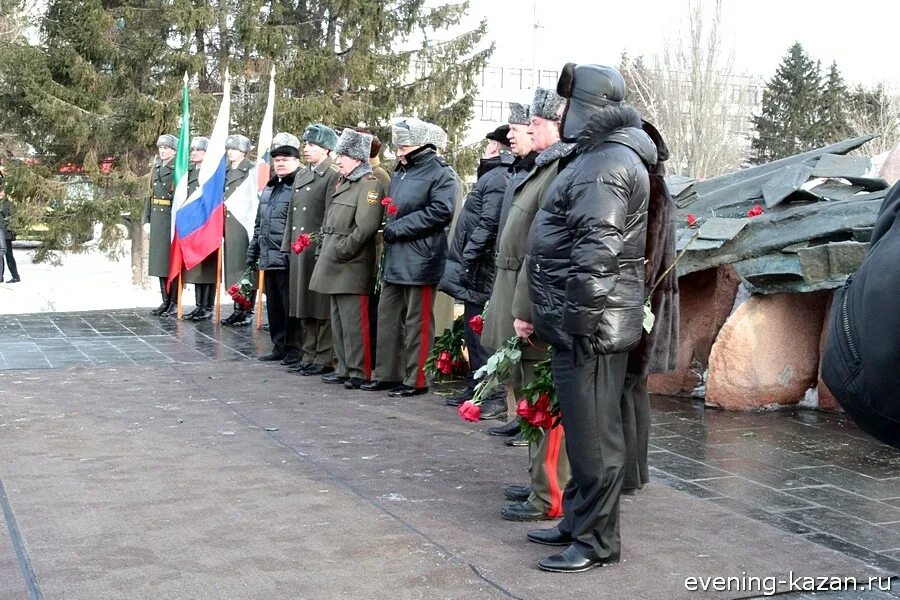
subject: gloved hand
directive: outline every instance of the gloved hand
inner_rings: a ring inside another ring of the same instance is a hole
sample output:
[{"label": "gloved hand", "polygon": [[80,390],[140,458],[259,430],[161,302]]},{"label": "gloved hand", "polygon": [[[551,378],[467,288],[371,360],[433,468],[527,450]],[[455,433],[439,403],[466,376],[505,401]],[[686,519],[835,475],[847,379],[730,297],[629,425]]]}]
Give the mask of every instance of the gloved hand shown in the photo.
[{"label": "gloved hand", "polygon": [[149,235],[151,231],[151,227],[150,223],[144,223],[143,225],[143,229],[145,233],[145,234]]},{"label": "gloved hand", "polygon": [[386,225],[383,231],[383,238],[386,243],[389,243],[396,239],[396,235],[391,229],[390,225]]},{"label": "gloved hand", "polygon": [[599,341],[595,335],[585,336],[578,335],[573,336],[572,345],[573,361],[576,366],[581,366],[587,364],[595,359],[599,355],[600,349]]}]

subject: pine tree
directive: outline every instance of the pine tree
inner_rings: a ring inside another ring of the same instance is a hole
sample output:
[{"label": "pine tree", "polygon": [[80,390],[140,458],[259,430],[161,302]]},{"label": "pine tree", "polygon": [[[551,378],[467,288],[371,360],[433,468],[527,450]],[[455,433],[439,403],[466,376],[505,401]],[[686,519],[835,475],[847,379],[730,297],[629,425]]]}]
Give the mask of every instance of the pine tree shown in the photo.
[{"label": "pine tree", "polygon": [[810,58],[799,43],[795,43],[790,48],[773,77],[766,85],[763,94],[761,115],[752,118],[757,136],[752,140],[751,149],[753,162],[760,164],[795,154],[815,147],[821,136],[817,118],[821,100],[821,78],[819,64]]},{"label": "pine tree", "polygon": [[848,120],[848,106],[850,102],[850,95],[836,63],[832,62],[822,89],[818,112],[818,137],[815,141],[815,146],[822,146],[848,138],[852,134]]},{"label": "pine tree", "polygon": [[[0,39],[0,126],[32,149],[36,159],[20,165],[11,178],[14,196],[29,199],[21,220],[48,226],[43,255],[53,259],[56,249],[78,250],[82,239],[97,220],[105,225],[101,246],[111,250],[118,247],[120,215],[139,215],[157,135],[177,132],[181,78],[185,70],[191,74],[192,129],[195,134],[208,134],[220,98],[222,78],[227,67],[232,76],[232,131],[255,139],[264,108],[270,68],[277,69],[276,129],[300,134],[310,122],[323,122],[337,128],[365,124],[388,142],[391,117],[414,115],[441,125],[449,134],[448,156],[463,176],[477,163],[471,152],[454,150],[454,142],[464,138],[476,89],[475,80],[493,49],[482,44],[487,25],[463,32],[458,29],[469,2],[439,4],[413,0],[50,0],[39,24],[40,44],[21,36],[12,40]],[[71,202],[71,186],[62,184],[57,175],[61,165],[85,165],[82,178],[94,193]],[[108,174],[100,167],[109,156],[114,167]]]}]

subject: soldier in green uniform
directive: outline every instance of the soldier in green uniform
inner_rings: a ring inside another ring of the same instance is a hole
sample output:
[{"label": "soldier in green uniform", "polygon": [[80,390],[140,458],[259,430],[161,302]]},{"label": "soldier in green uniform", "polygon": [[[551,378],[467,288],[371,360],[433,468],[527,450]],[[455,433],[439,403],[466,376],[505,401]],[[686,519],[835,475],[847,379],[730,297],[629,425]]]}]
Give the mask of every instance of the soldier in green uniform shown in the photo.
[{"label": "soldier in green uniform", "polygon": [[146,202],[143,216],[144,230],[149,236],[149,251],[148,272],[150,276],[159,278],[162,303],[150,313],[156,316],[170,316],[176,312],[175,290],[167,290],[167,280],[169,272],[169,260],[171,244],[171,212],[174,193],[174,160],[177,142],[174,135],[165,134],[160,136],[157,141],[158,154],[151,170],[151,193]]},{"label": "soldier in green uniform", "polygon": [[[226,140],[226,151],[228,163],[226,170],[224,198],[226,202],[225,207],[223,282],[226,290],[237,283],[241,278],[246,268],[246,253],[249,242],[248,231],[241,222],[229,209],[228,199],[246,180],[253,165],[247,157],[251,147],[251,141],[243,135],[230,135]],[[221,321],[222,326],[244,326],[250,324],[253,318],[253,308],[245,310],[236,302],[232,314]],[[250,278],[253,288],[248,299],[251,305],[255,305],[257,276],[255,271]]]},{"label": "soldier in green uniform", "polygon": [[348,128],[343,131],[335,150],[335,161],[341,176],[333,193],[322,231],[324,235],[321,252],[310,283],[311,290],[330,295],[331,321],[337,365],[335,372],[322,376],[325,383],[343,383],[347,389],[355,389],[370,380],[373,366],[370,335],[369,295],[375,270],[375,235],[382,221],[383,207],[381,203],[384,192],[369,163],[372,136]]},{"label": "soldier in green uniform", "polygon": [[[184,320],[201,321],[208,321],[212,318],[215,300],[215,287],[218,264],[218,253],[214,252],[207,257],[199,264],[184,273],[183,277],[184,283],[193,283],[195,292],[195,309],[183,318]],[[207,137],[200,136],[192,139],[190,146],[190,165],[188,173],[187,196],[189,197],[199,188],[199,177],[201,164],[205,156],[210,141]]]},{"label": "soldier in green uniform", "polygon": [[337,142],[337,133],[323,124],[312,124],[306,128],[302,136],[304,144],[302,153],[307,167],[296,174],[281,250],[290,255],[290,318],[287,326],[294,329],[300,338],[302,357],[289,369],[306,376],[321,375],[332,371],[334,359],[332,336],[329,320],[331,312],[328,296],[310,290],[309,285],[316,263],[316,256],[320,249],[313,246],[296,255],[291,249],[291,245],[301,234],[316,234],[321,228],[339,175],[329,154]]}]

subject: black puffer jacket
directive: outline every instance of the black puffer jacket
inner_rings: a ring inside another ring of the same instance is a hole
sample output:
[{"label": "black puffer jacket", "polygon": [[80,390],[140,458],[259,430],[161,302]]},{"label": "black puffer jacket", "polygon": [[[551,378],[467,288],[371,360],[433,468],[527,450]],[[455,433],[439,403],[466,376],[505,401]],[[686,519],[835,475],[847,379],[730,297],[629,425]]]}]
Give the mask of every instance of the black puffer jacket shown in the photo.
[{"label": "black puffer jacket", "polygon": [[535,332],[556,348],[571,349],[574,336],[587,336],[595,352],[610,354],[628,351],[641,339],[644,297],[644,261],[649,183],[648,167],[657,162],[656,146],[641,128],[641,120],[636,110],[626,105],[603,107],[592,117],[578,141],[578,153],[561,172],[547,191],[532,225],[526,258]]},{"label": "black puffer jacket", "polygon": [[247,264],[259,262],[259,270],[273,270],[286,269],[289,264],[289,254],[281,250],[288,211],[290,205],[296,171],[282,178],[277,176],[272,177],[260,195],[259,205],[254,229],[254,233],[247,250]]},{"label": "black puffer jacket", "polygon": [[860,268],[835,295],[832,305],[825,349],[821,366],[823,379],[840,404],[862,429],[887,444],[900,449],[900,329],[900,313],[896,309],[900,291],[900,272],[897,267],[900,262],[900,184],[895,184],[886,197],[875,224],[868,255]]},{"label": "black puffer jacket", "polygon": [[500,156],[482,160],[479,169],[480,175],[475,185],[466,197],[452,240],[446,265],[439,289],[459,301],[483,305],[489,300],[495,271],[494,250],[497,237],[501,206],[509,175],[508,168],[512,161],[511,155],[505,154]]},{"label": "black puffer jacket", "polygon": [[444,160],[436,155],[433,147],[425,146],[407,156],[408,165],[398,164],[391,181],[389,196],[398,210],[396,215],[388,216],[383,235],[385,243],[384,282],[402,285],[432,286],[439,283],[445,267],[448,247],[447,239],[448,227],[452,221],[458,189],[458,183],[453,171]]}]

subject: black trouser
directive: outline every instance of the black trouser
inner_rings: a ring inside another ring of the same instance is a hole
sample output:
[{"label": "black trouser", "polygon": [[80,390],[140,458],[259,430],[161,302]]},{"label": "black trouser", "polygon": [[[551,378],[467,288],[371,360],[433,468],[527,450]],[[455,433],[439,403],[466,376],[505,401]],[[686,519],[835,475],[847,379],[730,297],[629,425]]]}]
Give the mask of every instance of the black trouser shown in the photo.
[{"label": "black trouser", "polygon": [[622,487],[626,457],[621,410],[620,406],[627,366],[627,353],[599,356],[583,365],[575,365],[571,351],[554,349],[551,360],[551,367],[566,436],[566,446],[572,473],[563,496],[564,517],[559,526],[560,532],[571,535],[574,545],[584,554],[603,560],[618,557],[620,552],[619,516],[619,499]]},{"label": "black trouser", "polygon": [[626,449],[626,463],[623,488],[627,490],[639,489],[649,482],[648,455],[649,432],[651,419],[649,395],[647,385],[647,376],[627,372],[622,395],[621,408]]},{"label": "black trouser", "polygon": [[17,265],[13,253],[13,247],[11,238],[10,239],[5,240],[5,253],[6,263],[9,270],[11,274],[13,279],[19,279],[19,273],[17,269]]},{"label": "black trouser", "polygon": [[270,336],[274,346],[273,352],[298,357],[300,352],[299,343],[300,320],[289,317],[289,271],[285,269],[265,271],[265,283],[266,305]]},{"label": "black trouser", "polygon": [[474,373],[486,363],[489,356],[486,350],[480,344],[481,335],[476,335],[469,325],[469,320],[476,315],[481,315],[484,311],[484,305],[480,305],[468,302],[464,302],[464,320],[465,324],[464,331],[465,342],[468,350],[468,354],[470,369],[467,375],[467,386],[469,390],[474,391],[476,385],[474,377]]}]

